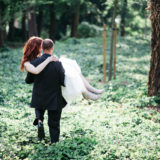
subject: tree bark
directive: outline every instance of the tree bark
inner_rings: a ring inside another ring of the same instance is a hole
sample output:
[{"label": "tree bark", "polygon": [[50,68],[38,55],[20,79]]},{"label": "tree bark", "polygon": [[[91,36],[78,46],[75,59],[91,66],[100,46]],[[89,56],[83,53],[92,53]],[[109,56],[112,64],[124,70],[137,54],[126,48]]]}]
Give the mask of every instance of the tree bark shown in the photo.
[{"label": "tree bark", "polygon": [[150,18],[151,22],[152,29],[151,42],[151,52],[150,69],[149,73],[148,88],[148,94],[149,96],[153,96],[157,95],[160,88],[160,1],[158,0],[150,0],[150,4],[149,8],[151,12]]},{"label": "tree bark", "polygon": [[121,21],[120,30],[120,34],[121,36],[125,36],[125,22],[126,14],[127,4],[127,0],[124,0],[122,9],[121,14]]},{"label": "tree bark", "polygon": [[27,38],[27,37],[26,33],[27,35],[26,30],[26,11],[23,11],[22,16],[21,27],[22,25],[21,31],[22,29],[22,36],[24,42]]},{"label": "tree bark", "polygon": [[40,6],[38,10],[39,10],[39,12],[37,18],[37,26],[38,36],[40,36],[41,35],[42,25],[43,11],[42,6]]},{"label": "tree bark", "polygon": [[[14,40],[14,18],[12,16],[9,23],[9,32],[8,32],[8,39],[10,41]],[[12,15],[13,16],[13,15]]]},{"label": "tree bark", "polygon": [[75,12],[73,15],[73,17],[71,27],[71,37],[77,37],[78,31],[79,18],[80,8],[80,2],[78,2]]},{"label": "tree bark", "polygon": [[3,47],[4,43],[3,38],[3,32],[1,28],[0,29],[0,48]]},{"label": "tree bark", "polygon": [[49,34],[50,40],[51,38],[54,42],[55,41],[56,31],[56,17],[54,9],[54,4],[50,6],[50,23],[49,30]]},{"label": "tree bark", "polygon": [[15,11],[14,6],[15,8],[14,3],[12,0],[10,3],[10,8],[8,14],[9,12],[9,30],[7,38],[9,41],[13,41],[14,39],[14,32],[15,30],[14,25],[15,15],[14,17]]},{"label": "tree bark", "polygon": [[38,36],[37,28],[36,17],[35,10],[35,6],[32,6],[27,9],[28,13],[28,31],[29,37],[34,36]]},{"label": "tree bark", "polygon": [[4,43],[4,25],[3,18],[4,14],[5,6],[4,2],[0,2],[0,48],[3,47]]}]

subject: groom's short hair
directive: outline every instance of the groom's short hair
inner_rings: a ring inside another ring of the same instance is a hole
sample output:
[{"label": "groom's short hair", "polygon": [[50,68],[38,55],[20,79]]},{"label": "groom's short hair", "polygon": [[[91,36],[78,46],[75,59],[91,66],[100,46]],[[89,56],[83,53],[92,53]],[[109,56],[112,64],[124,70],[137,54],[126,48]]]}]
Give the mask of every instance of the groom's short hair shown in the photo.
[{"label": "groom's short hair", "polygon": [[42,49],[45,50],[50,50],[54,45],[53,41],[50,39],[44,39],[42,43]]}]

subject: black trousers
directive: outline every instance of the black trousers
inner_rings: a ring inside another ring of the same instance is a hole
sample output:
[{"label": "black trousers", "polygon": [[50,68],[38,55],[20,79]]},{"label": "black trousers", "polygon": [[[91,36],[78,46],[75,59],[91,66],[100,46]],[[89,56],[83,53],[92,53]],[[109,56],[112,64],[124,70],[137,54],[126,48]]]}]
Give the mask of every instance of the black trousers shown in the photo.
[{"label": "black trousers", "polygon": [[[49,130],[51,141],[51,143],[54,143],[59,141],[60,131],[60,121],[62,110],[58,111],[52,110],[48,110],[48,122]],[[36,118],[33,124],[36,125],[38,124],[38,119],[40,119],[43,123],[44,117],[45,110],[43,110],[35,109]]]}]

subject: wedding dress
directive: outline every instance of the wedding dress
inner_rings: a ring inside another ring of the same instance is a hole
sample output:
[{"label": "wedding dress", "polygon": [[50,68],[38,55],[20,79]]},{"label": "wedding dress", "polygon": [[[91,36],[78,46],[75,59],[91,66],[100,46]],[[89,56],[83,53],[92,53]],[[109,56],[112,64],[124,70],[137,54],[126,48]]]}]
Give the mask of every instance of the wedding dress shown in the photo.
[{"label": "wedding dress", "polygon": [[86,92],[86,88],[83,81],[82,82],[81,74],[81,70],[79,66],[75,60],[70,59],[63,57],[62,56],[59,60],[62,64],[63,67],[65,71],[65,87],[62,87],[62,94],[65,99],[68,103],[71,103],[76,97],[80,95],[84,92]]}]

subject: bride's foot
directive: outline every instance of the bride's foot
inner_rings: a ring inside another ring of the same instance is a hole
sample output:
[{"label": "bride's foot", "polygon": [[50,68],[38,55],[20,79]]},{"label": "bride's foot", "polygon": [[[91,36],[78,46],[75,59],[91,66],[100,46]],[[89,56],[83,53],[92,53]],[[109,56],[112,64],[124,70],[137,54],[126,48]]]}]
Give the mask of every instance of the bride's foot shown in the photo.
[{"label": "bride's foot", "polygon": [[96,92],[94,93],[99,94],[105,93],[103,92],[106,90],[102,89],[96,89]]},{"label": "bride's foot", "polygon": [[88,91],[87,91],[82,94],[85,99],[89,99],[95,101],[99,99],[100,97],[101,96]]},{"label": "bride's foot", "polygon": [[100,94],[104,93],[104,89],[97,89],[91,86],[87,86],[87,89],[91,92],[96,94]]},{"label": "bride's foot", "polygon": [[91,85],[89,83],[81,73],[81,77],[85,86],[87,90],[93,93],[98,94],[102,94],[104,91],[104,89],[97,89]]}]

